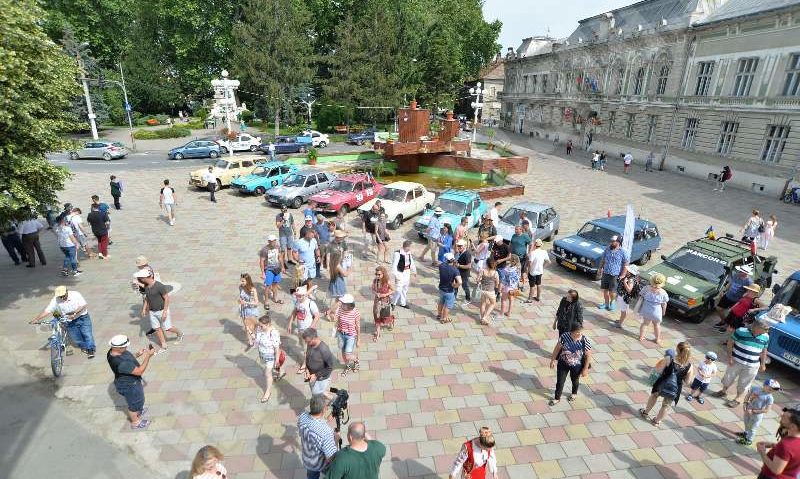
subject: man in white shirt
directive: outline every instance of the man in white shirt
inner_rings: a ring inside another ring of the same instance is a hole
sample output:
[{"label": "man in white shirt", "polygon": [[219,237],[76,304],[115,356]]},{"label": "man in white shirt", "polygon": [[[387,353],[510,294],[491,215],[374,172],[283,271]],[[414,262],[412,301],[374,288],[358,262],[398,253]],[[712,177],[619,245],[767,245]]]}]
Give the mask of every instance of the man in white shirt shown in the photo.
[{"label": "man in white shirt", "polygon": [[412,273],[416,278],[417,271],[416,264],[411,253],[412,240],[405,240],[401,249],[397,250],[393,255],[392,270],[396,285],[392,304],[407,308],[407,296]]},{"label": "man in white shirt", "polygon": [[275,146],[273,142],[270,142],[268,148],[268,152],[270,156],[270,160],[273,161],[275,161]]},{"label": "man in white shirt", "polygon": [[494,225],[496,226],[500,224],[499,209],[502,205],[502,203],[500,202],[496,202],[493,208],[491,208],[490,213],[489,213]]},{"label": "man in white shirt", "polygon": [[[176,195],[174,190],[170,185],[169,179],[165,179],[163,182],[163,186],[160,191],[160,197],[159,204],[166,211],[170,226],[175,224],[175,219],[174,208],[176,204]],[[212,199],[214,194],[212,190]]]},{"label": "man in white shirt", "polygon": [[38,323],[47,316],[66,317],[65,325],[72,342],[80,348],[90,359],[94,357],[96,348],[92,330],[92,324],[84,297],[78,291],[69,291],[65,285],[56,286],[53,298],[45,309],[30,322],[30,324]]},{"label": "man in white shirt", "polygon": [[19,231],[21,235],[21,240],[27,256],[29,264],[26,266],[33,269],[36,264],[35,254],[38,254],[39,259],[42,266],[46,265],[46,259],[39,240],[39,231],[46,228],[45,224],[37,218],[32,218],[22,222],[19,227]]},{"label": "man in white shirt", "polygon": [[210,202],[216,203],[215,193],[217,185],[217,178],[213,171],[213,167],[209,165],[208,171],[203,174],[202,180],[206,182],[208,190],[210,193]]},{"label": "man in white shirt", "polygon": [[528,265],[527,278],[529,285],[529,294],[524,303],[531,303],[534,301],[540,301],[541,280],[543,273],[545,263],[550,265],[551,261],[548,252],[542,248],[543,243],[542,239],[538,238],[534,241],[533,246],[528,255]]},{"label": "man in white shirt", "polygon": [[76,207],[72,209],[71,213],[68,217],[68,223],[72,230],[75,237],[79,244],[77,245],[76,258],[78,258],[77,251],[83,251],[87,257],[91,257],[88,247],[86,230],[84,229],[81,209]]}]

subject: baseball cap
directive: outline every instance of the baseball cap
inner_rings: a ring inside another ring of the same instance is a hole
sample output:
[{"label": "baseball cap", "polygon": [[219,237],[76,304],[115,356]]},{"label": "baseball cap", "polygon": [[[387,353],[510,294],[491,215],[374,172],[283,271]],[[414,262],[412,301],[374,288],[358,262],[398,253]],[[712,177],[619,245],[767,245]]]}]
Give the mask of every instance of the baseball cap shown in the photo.
[{"label": "baseball cap", "polygon": [[273,234],[269,234],[267,238],[268,241],[276,241],[278,238]]},{"label": "baseball cap", "polygon": [[112,347],[119,348],[124,348],[128,346],[130,341],[127,335],[119,334],[112,337],[108,344]]},{"label": "baseball cap", "polygon": [[715,361],[719,358],[718,357],[716,353],[712,351],[707,351],[709,352],[706,352],[705,357],[708,359],[712,359],[710,360]]},{"label": "baseball cap", "polygon": [[139,267],[144,266],[148,264],[148,260],[145,256],[141,255],[136,258],[135,263],[137,267]]},{"label": "baseball cap", "polygon": [[150,271],[147,269],[142,269],[134,273],[134,277],[137,278],[146,278],[150,277]]},{"label": "baseball cap", "polygon": [[619,236],[617,235],[613,235],[610,239],[610,241],[619,241]]},{"label": "baseball cap", "polygon": [[502,243],[504,239],[503,239],[502,235],[498,234],[497,236],[496,234],[494,241],[499,244],[500,243]]},{"label": "baseball cap", "polygon": [[313,217],[309,215],[310,216],[305,216],[305,221],[313,221]]},{"label": "baseball cap", "polygon": [[670,348],[665,351],[665,356],[667,356],[674,359],[676,354],[674,349]]},{"label": "baseball cap", "polygon": [[444,259],[449,262],[449,261],[453,261],[455,257],[454,257],[453,253],[449,252],[444,254]]},{"label": "baseball cap", "polygon": [[68,293],[67,292],[67,287],[64,285],[60,285],[55,288],[54,293],[54,297],[59,297],[63,296]]},{"label": "baseball cap", "polygon": [[777,390],[781,389],[781,385],[780,384],[777,380],[770,378],[771,379],[767,379],[764,383],[764,387],[765,386],[769,387],[775,390]]},{"label": "baseball cap", "polygon": [[342,303],[347,304],[353,304],[354,302],[354,297],[350,294],[344,294],[344,295],[340,297],[339,301]]}]

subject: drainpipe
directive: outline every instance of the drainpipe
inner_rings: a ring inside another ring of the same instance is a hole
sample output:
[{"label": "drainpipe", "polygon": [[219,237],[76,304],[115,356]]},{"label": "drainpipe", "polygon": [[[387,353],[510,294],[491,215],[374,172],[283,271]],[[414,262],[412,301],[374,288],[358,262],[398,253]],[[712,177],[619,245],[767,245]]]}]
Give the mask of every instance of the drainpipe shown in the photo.
[{"label": "drainpipe", "polygon": [[686,47],[686,56],[683,64],[680,83],[673,107],[673,113],[670,125],[668,136],[664,146],[664,149],[658,169],[662,171],[664,170],[665,162],[669,152],[671,141],[674,131],[677,119],[680,104],[686,85],[687,80],[686,75],[688,68],[690,57],[690,53],[696,40],[696,36],[692,36]]}]

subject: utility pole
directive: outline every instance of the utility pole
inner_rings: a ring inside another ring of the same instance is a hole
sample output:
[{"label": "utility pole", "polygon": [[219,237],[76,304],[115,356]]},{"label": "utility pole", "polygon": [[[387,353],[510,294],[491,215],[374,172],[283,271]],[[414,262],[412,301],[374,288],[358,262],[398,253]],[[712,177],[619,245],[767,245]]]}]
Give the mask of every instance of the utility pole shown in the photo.
[{"label": "utility pole", "polygon": [[125,107],[126,112],[129,125],[129,129],[132,147],[132,151],[136,151],[136,147],[133,129],[132,127],[131,106],[128,100],[127,93],[125,85],[123,69],[120,61],[119,66],[121,78],[121,85],[124,97]]},{"label": "utility pole", "polygon": [[93,139],[98,140],[98,134],[95,121],[96,115],[94,114],[91,102],[88,84],[88,80],[86,77],[86,73],[84,69],[84,65],[80,55],[80,47],[76,52],[76,57],[79,69],[79,73],[81,76],[81,80],[87,107],[88,117],[91,129]]}]

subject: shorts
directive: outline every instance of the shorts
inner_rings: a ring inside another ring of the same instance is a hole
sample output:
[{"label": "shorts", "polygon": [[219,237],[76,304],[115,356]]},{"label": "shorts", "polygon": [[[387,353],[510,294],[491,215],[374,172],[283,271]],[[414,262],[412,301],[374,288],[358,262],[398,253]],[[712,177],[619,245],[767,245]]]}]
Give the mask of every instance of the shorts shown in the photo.
[{"label": "shorts", "polygon": [[303,281],[316,278],[317,272],[316,263],[306,263],[301,265],[303,269],[301,281]]},{"label": "shorts", "polygon": [[293,239],[289,236],[279,236],[279,246],[282,250],[291,248],[292,240]]},{"label": "shorts", "polygon": [[705,383],[701,381],[697,378],[694,378],[690,388],[693,391],[698,389],[701,393],[705,392],[709,385],[709,383]]},{"label": "shorts", "polygon": [[532,275],[528,274],[528,281],[530,286],[536,286],[541,285],[541,282],[542,274]]},{"label": "shorts", "polygon": [[600,288],[604,290],[611,291],[616,291],[617,287],[618,277],[619,276],[610,274],[603,272],[600,283]]},{"label": "shorts", "polygon": [[174,210],[174,206],[176,206],[172,203],[164,203],[164,205],[163,205],[165,210],[168,215],[172,213]]},{"label": "shorts", "polygon": [[115,381],[114,383],[116,391],[125,398],[128,410],[132,412],[141,412],[144,407],[145,398],[142,383],[140,380],[133,382],[119,384]]},{"label": "shorts", "polygon": [[723,295],[723,296],[720,300],[717,306],[722,309],[728,309],[730,308],[738,302],[738,300],[734,300],[729,298],[725,295]]},{"label": "shorts", "polygon": [[330,376],[329,378],[322,380],[313,381],[309,382],[309,384],[312,396],[321,395],[328,391],[331,381]]},{"label": "shorts", "polygon": [[167,320],[162,320],[164,310],[158,311],[152,311],[152,309],[149,313],[150,324],[152,329],[158,329],[162,328],[168,330],[172,328],[171,321],[171,315],[168,314]]},{"label": "shorts", "polygon": [[730,311],[725,317],[724,324],[733,329],[738,329],[744,325],[744,317],[740,317],[735,315]]},{"label": "shorts", "polygon": [[622,312],[626,311],[631,308],[631,306],[625,302],[622,296],[618,295],[616,297],[616,305],[618,310]]},{"label": "shorts", "polygon": [[454,291],[448,292],[443,291],[439,289],[440,297],[439,304],[443,304],[448,310],[453,308],[455,305],[455,295]]},{"label": "shorts", "polygon": [[281,281],[281,271],[275,272],[271,270],[267,270],[265,273],[264,286],[270,286],[274,284],[279,284]]},{"label": "shorts", "polygon": [[355,349],[356,341],[356,337],[348,335],[338,330],[336,334],[338,344],[341,351],[346,354],[352,353]]}]

